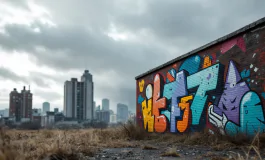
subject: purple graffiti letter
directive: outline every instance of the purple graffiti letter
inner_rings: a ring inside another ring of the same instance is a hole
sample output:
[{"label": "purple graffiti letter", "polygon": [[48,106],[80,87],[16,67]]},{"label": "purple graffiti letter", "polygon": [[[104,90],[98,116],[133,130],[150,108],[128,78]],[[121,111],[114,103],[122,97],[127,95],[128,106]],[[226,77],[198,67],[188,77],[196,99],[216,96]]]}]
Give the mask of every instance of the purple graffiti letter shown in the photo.
[{"label": "purple graffiti letter", "polygon": [[176,117],[179,117],[180,115],[180,109],[178,105],[179,101],[179,99],[177,98],[184,96],[188,94],[186,85],[187,73],[187,72],[182,70],[176,74],[176,89],[173,93],[172,98],[171,115],[171,122],[170,131],[172,132],[176,132],[176,125],[177,125],[176,121]]},{"label": "purple graffiti letter", "polygon": [[233,61],[230,61],[228,70],[226,78],[226,82],[225,85],[224,90],[220,98],[220,100],[217,107],[215,105],[214,108],[214,112],[221,116],[224,113],[229,121],[231,121],[238,125],[239,125],[239,117],[240,119],[239,111],[240,101],[245,93],[249,91],[250,90],[246,83],[247,82],[241,82],[241,78],[239,73]]}]

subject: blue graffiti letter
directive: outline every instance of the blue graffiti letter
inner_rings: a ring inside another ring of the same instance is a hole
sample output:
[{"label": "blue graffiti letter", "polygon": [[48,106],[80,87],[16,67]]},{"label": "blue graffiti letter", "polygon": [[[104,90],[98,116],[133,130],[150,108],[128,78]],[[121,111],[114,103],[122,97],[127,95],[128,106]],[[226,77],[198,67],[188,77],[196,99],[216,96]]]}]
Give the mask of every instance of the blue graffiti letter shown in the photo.
[{"label": "blue graffiti letter", "polygon": [[194,97],[194,99],[191,105],[192,115],[192,125],[198,125],[204,108],[206,106],[206,102],[208,97],[207,92],[220,88],[222,88],[217,85],[220,85],[222,80],[221,75],[223,75],[223,66],[220,64],[216,64],[212,66],[211,66],[200,71],[187,77],[187,88],[189,89],[193,89],[197,87],[198,87],[197,91]]}]

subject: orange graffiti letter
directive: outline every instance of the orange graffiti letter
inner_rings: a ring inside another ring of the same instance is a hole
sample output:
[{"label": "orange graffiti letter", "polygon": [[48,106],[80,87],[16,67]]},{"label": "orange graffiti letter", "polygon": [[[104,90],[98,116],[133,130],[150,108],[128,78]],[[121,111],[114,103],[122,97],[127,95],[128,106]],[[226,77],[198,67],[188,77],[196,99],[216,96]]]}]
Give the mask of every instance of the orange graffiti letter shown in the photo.
[{"label": "orange graffiti letter", "polygon": [[163,81],[162,77],[158,74],[157,73],[154,79],[154,84],[153,101],[153,112],[155,120],[154,124],[156,133],[157,132],[165,132],[167,127],[167,120],[165,116],[166,115],[160,115],[160,109],[162,109],[166,108],[166,98],[161,98],[161,88],[163,84],[162,81]]},{"label": "orange graffiti letter", "polygon": [[208,56],[207,55],[204,59],[203,66],[202,68],[206,68],[212,65],[211,58]]},{"label": "orange graffiti letter", "polygon": [[191,96],[188,96],[182,97],[180,101],[182,101],[179,104],[179,108],[180,106],[181,110],[185,110],[184,111],[183,115],[182,120],[177,122],[177,128],[179,132],[183,132],[187,130],[185,129],[187,129],[189,125],[190,111],[190,103],[189,105],[188,101],[193,99],[193,98],[192,94]]}]

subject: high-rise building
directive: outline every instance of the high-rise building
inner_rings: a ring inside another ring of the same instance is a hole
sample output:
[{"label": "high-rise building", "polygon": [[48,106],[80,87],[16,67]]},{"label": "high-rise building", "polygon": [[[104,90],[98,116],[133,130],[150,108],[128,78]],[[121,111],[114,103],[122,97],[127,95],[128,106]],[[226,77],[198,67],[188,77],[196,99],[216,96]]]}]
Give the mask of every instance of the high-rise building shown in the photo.
[{"label": "high-rise building", "polygon": [[80,82],[78,82],[77,78],[71,78],[71,81],[66,81],[64,85],[64,113],[65,117],[70,118],[81,120],[92,120],[93,118],[94,107],[93,106],[93,85],[92,76],[87,69],[85,71],[82,76]]},{"label": "high-rise building", "polygon": [[50,103],[48,102],[44,102],[42,106],[42,110],[44,115],[48,114],[47,113],[47,111],[50,111]]},{"label": "high-rise building", "polygon": [[109,110],[109,99],[105,99],[107,98],[103,99],[102,100],[102,110]]},{"label": "high-rise building", "polygon": [[118,103],[117,106],[117,121],[120,122],[126,122],[128,119],[128,106],[124,104]]},{"label": "high-rise building", "polygon": [[30,87],[29,90],[26,90],[26,87],[24,86],[20,94],[16,89],[15,87],[13,91],[12,90],[10,94],[9,109],[9,116],[16,119],[14,120],[18,122],[19,122],[23,119],[31,119],[32,117],[32,105],[33,95],[30,91]]},{"label": "high-rise building", "polygon": [[93,120],[93,111],[94,113],[93,109],[94,95],[94,84],[92,78],[93,78],[91,74],[90,74],[88,70],[85,70],[81,78],[81,82],[85,83],[84,84],[84,101],[83,101],[86,114],[85,117],[85,119]]}]

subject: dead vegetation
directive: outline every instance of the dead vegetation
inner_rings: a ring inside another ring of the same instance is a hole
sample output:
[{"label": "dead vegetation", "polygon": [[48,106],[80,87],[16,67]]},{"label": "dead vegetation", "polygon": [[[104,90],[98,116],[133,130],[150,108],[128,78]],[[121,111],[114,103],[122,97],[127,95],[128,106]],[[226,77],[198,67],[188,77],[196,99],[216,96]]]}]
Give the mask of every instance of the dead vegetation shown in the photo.
[{"label": "dead vegetation", "polygon": [[106,147],[110,147],[114,148],[121,147],[135,147],[134,143],[127,141],[128,137],[127,136],[122,128],[97,129],[75,130],[41,130],[37,131],[23,130],[6,130],[2,128],[0,134],[0,160],[12,160],[19,159],[23,160],[38,159],[81,159],[81,157],[92,156],[100,149]]},{"label": "dead vegetation", "polygon": [[163,157],[179,157],[181,156],[177,153],[177,149],[175,148],[169,148],[169,149],[160,155]]},{"label": "dead vegetation", "polygon": [[141,148],[144,150],[158,150],[158,148],[154,146],[148,144],[146,145],[145,145]]},{"label": "dead vegetation", "polygon": [[[213,150],[219,150],[228,151],[231,149],[236,148],[242,150],[244,154],[235,152],[229,152],[233,160],[234,159],[250,159],[250,155],[254,155],[258,159],[262,159],[264,155],[265,139],[265,134],[258,134],[251,140],[243,135],[239,135],[235,137],[230,137],[221,135],[216,132],[216,134],[212,134],[207,131],[181,134],[166,133],[162,134],[148,133],[132,123],[127,124],[117,128],[97,129],[61,130],[14,130],[1,128],[0,135],[0,160],[9,160],[52,159],[81,159],[92,156],[98,151],[103,148],[141,147],[145,150],[158,150],[160,146],[172,146],[160,156],[180,156],[175,147],[182,145],[189,145],[210,146]],[[213,155],[212,154],[211,158],[223,158]]]}]

